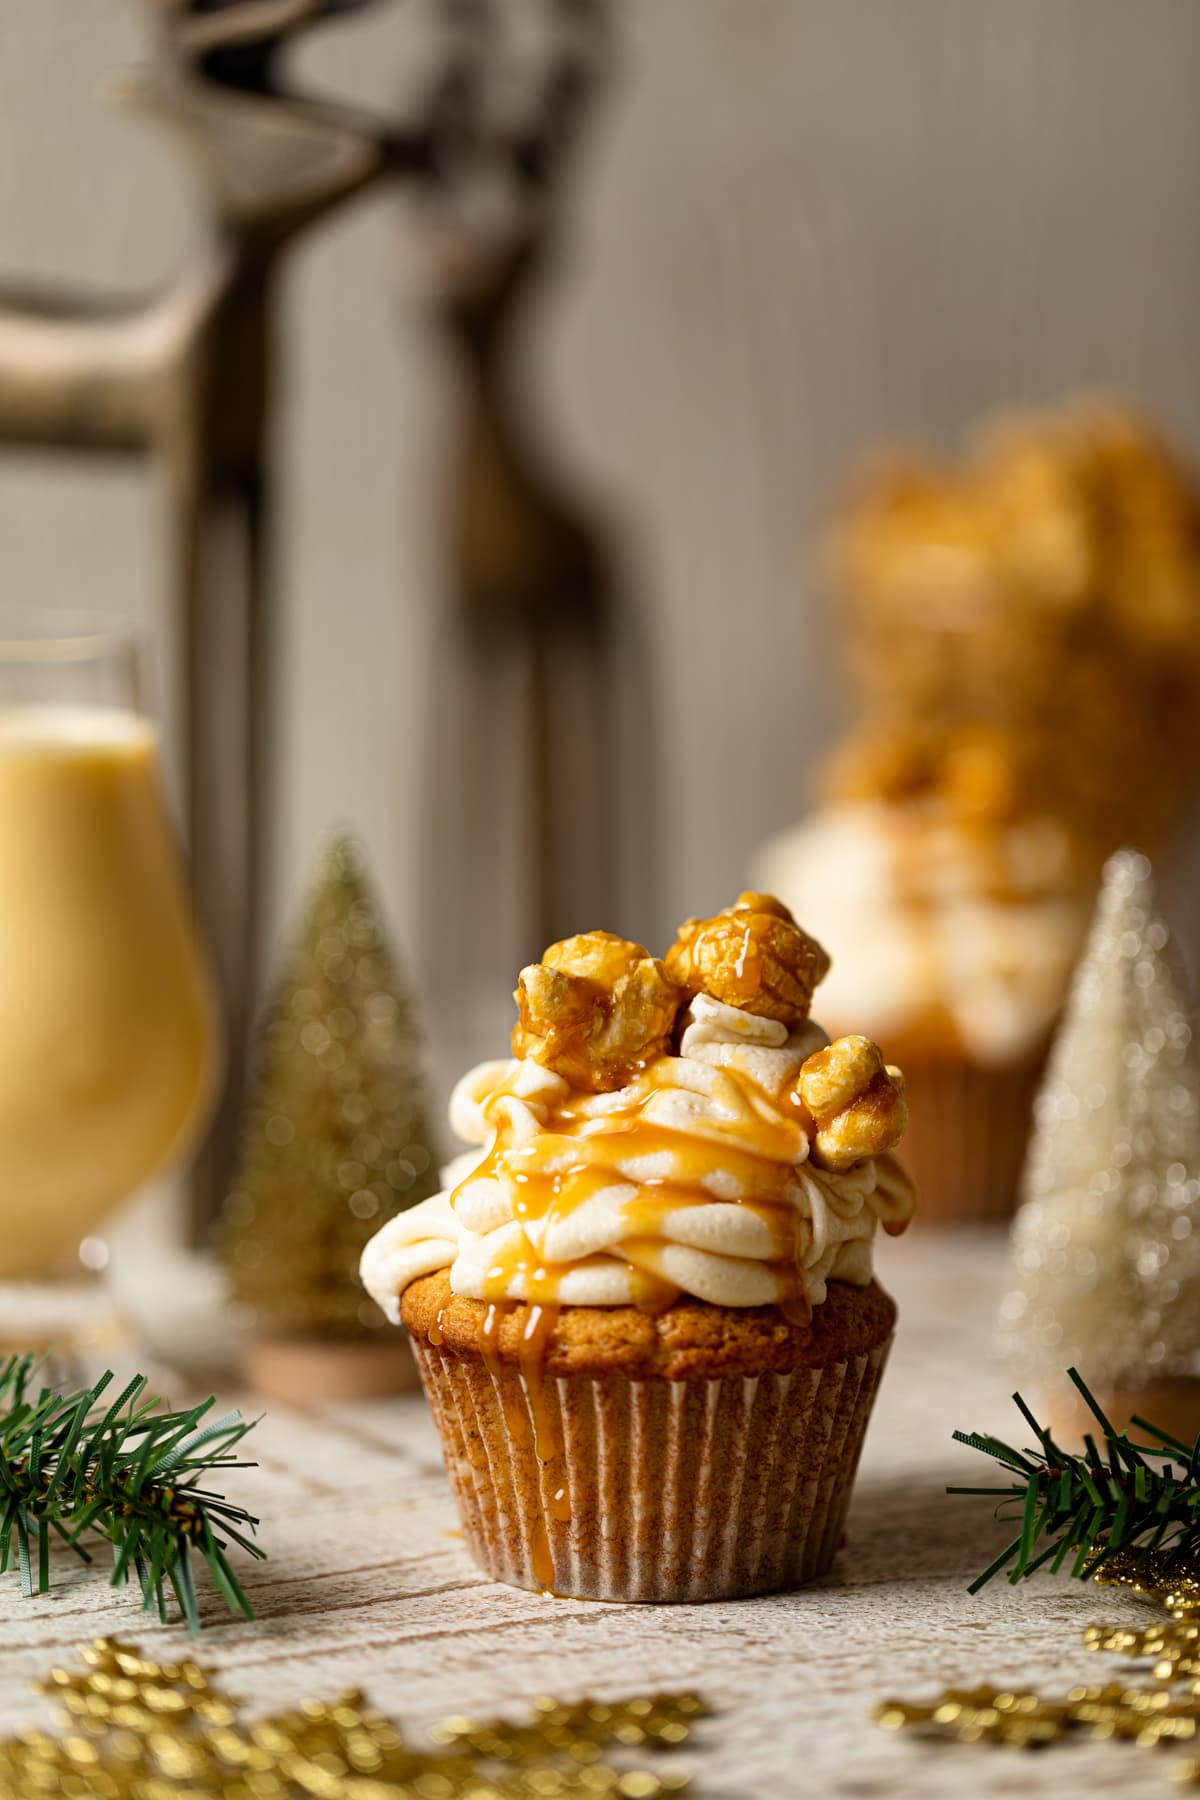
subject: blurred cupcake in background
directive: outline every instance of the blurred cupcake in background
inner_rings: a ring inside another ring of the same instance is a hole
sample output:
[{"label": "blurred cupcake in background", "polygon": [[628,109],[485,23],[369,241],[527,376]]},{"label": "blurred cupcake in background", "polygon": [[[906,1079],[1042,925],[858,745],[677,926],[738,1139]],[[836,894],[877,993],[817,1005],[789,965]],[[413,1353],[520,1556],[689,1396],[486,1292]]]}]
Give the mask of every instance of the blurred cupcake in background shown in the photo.
[{"label": "blurred cupcake in background", "polygon": [[929,1220],[988,1219],[1012,1210],[1035,1095],[1049,1041],[1089,919],[1096,870],[1092,856],[1056,814],[1040,809],[1017,745],[994,732],[965,730],[940,735],[881,733],[847,743],[829,769],[825,803],[804,823],[768,842],[755,861],[755,875],[809,918],[821,939],[836,946],[825,988],[825,1015],[835,1036],[855,1017],[870,1036],[884,1036],[906,1070],[911,1120],[906,1152]]},{"label": "blurred cupcake in background", "polygon": [[1155,851],[1194,787],[1200,756],[1200,508],[1195,481],[1146,423],[1112,402],[1084,401],[988,426],[959,465],[941,466],[909,454],[874,464],[836,521],[830,550],[861,718],[825,768],[817,810],[760,850],[750,877],[797,909],[833,954],[824,1013],[835,1032],[843,1016],[893,1045],[908,1074],[911,1121],[906,1147],[928,1220],[980,1220],[1009,1213],[1015,1201],[1037,1083],[1107,853],[1125,842]]}]

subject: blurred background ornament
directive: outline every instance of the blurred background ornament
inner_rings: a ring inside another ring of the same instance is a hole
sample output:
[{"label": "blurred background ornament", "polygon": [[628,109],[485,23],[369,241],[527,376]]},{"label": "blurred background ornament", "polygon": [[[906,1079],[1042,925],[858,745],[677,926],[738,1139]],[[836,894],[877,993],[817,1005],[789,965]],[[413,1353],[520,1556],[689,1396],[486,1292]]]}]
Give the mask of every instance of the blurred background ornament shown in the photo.
[{"label": "blurred background ornament", "polygon": [[1021,1382],[1031,1384],[1056,1433],[1063,1436],[1091,1428],[1070,1387],[1050,1375],[1075,1364],[1118,1429],[1136,1412],[1190,1441],[1200,1429],[1200,1067],[1184,973],[1158,913],[1150,864],[1141,853],[1125,850],[1108,860],[1090,936],[1037,1106],[1023,1200],[1013,1231],[1013,1284],[1000,1313],[1003,1343]]},{"label": "blurred background ornament", "polygon": [[308,901],[260,1032],[259,1061],[238,1167],[222,1224],[221,1241],[233,1298],[249,1315],[244,1369],[253,1387],[299,1403],[396,1389],[413,1377],[409,1353],[394,1332],[375,1332],[384,1321],[358,1282],[358,1261],[366,1241],[388,1217],[434,1192],[438,1175],[427,1135],[418,1042],[407,999],[401,990],[378,907],[350,838],[335,834],[320,855]]}]

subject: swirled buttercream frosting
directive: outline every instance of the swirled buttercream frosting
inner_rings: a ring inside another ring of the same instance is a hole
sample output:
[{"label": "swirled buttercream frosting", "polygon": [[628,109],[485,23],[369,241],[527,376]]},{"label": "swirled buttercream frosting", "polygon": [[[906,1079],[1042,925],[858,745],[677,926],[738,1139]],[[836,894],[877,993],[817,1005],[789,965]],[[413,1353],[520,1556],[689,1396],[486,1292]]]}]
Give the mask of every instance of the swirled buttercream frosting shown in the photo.
[{"label": "swirled buttercream frosting", "polygon": [[[771,967],[748,977],[754,932],[742,944],[735,932],[729,970],[760,986],[739,1006],[688,986],[669,956],[654,979],[638,974],[639,989],[652,991],[655,1043],[641,1059],[632,1036],[622,1048],[620,1084],[584,1086],[533,1054],[480,1064],[460,1080],[451,1098],[450,1125],[471,1148],[447,1167],[443,1192],[393,1218],[371,1239],[362,1261],[363,1283],[393,1322],[408,1283],[447,1267],[453,1292],[482,1301],[661,1309],[682,1293],[729,1308],[774,1304],[797,1319],[822,1302],[831,1278],[864,1286],[871,1279],[873,1232],[904,1230],[914,1205],[911,1186],[889,1149],[903,1122],[902,1083],[867,1039],[830,1040],[793,995],[788,1018],[762,1016]],[[588,1029],[603,1046],[606,1072],[616,1029],[600,983],[598,1024],[576,989],[560,997],[560,1016],[579,1020],[574,1049],[552,1058],[576,1072]],[[662,1049],[661,982],[675,982],[676,1019],[669,1046]],[[627,945],[622,970],[638,970],[647,953]],[[548,1043],[522,1010],[523,1042]],[[577,949],[563,964],[596,971]],[[538,987],[525,970],[518,995]],[[704,970],[704,940],[692,960]]]}]

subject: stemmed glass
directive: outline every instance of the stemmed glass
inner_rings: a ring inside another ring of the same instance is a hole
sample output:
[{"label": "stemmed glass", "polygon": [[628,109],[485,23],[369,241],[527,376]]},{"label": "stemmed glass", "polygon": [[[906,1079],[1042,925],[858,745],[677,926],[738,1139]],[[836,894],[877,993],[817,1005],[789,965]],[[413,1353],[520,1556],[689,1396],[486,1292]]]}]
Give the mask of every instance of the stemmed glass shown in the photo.
[{"label": "stemmed glass", "polygon": [[144,706],[140,644],[135,630],[47,613],[12,631],[0,620],[0,1277],[49,1277],[59,1273],[108,1211],[183,1153],[205,1121],[217,1074],[215,1010],[209,977],[187,902],[177,849],[160,785],[158,733]]}]

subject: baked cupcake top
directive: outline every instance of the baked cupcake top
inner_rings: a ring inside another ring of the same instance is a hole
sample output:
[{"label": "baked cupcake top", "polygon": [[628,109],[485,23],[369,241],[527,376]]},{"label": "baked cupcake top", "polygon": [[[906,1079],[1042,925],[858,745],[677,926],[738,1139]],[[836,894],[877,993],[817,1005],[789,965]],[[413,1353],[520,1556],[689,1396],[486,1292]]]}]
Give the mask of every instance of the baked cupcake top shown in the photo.
[{"label": "baked cupcake top", "polygon": [[746,894],[714,918],[687,921],[664,960],[610,933],[590,932],[554,945],[519,977],[512,1059],[481,1064],[458,1083],[449,1106],[452,1127],[473,1148],[447,1167],[443,1192],[390,1220],[370,1242],[362,1260],[363,1283],[395,1322],[403,1289],[423,1275],[448,1267],[452,1293],[482,1301],[663,1310],[682,1294],[730,1308],[774,1305],[798,1322],[824,1300],[828,1280],[869,1283],[874,1227],[903,1231],[914,1207],[912,1187],[891,1153],[907,1122],[902,1078],[866,1037],[831,1040],[809,1016],[812,993],[830,966],[822,947],[770,896]]}]

